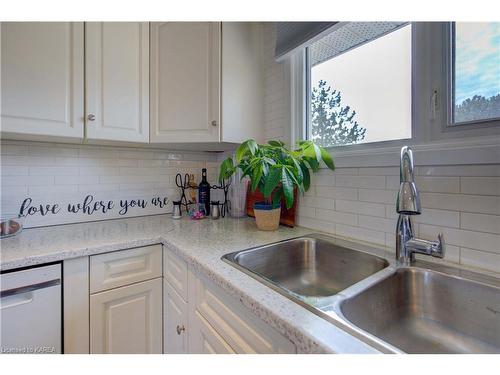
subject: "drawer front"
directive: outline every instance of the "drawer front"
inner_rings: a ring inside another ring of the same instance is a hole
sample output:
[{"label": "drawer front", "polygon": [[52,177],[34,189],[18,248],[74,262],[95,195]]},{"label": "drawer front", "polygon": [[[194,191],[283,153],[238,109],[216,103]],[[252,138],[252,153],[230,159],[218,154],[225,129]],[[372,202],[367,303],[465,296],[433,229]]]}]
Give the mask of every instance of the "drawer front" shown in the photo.
[{"label": "drawer front", "polygon": [[164,280],[164,290],[163,288],[164,296],[164,315],[163,319],[164,339],[164,354],[182,354],[187,353],[188,318],[188,309],[187,304],[178,294],[168,282]]},{"label": "drawer front", "polygon": [[208,322],[237,353],[296,353],[295,345],[275,330],[258,318],[238,301],[206,279],[199,276],[195,278],[195,301],[196,309]]},{"label": "drawer front", "polygon": [[186,261],[185,261],[171,251],[165,248],[164,257],[164,277],[181,297],[187,302],[188,286],[188,269]]},{"label": "drawer front", "polygon": [[236,353],[231,347],[210,325],[203,316],[201,316],[196,310],[193,320],[193,327],[191,327],[190,336],[190,354],[234,354]]},{"label": "drawer front", "polygon": [[90,292],[93,293],[159,277],[162,275],[162,256],[161,245],[150,246],[96,255],[90,257]]}]

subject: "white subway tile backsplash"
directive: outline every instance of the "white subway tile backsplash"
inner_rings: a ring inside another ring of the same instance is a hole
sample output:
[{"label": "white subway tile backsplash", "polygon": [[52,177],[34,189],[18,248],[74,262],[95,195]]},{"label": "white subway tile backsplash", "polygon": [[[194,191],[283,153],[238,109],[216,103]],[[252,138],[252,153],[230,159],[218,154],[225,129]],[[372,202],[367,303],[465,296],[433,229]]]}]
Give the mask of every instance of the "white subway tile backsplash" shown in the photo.
[{"label": "white subway tile backsplash", "polygon": [[361,188],[380,189],[385,189],[385,176],[358,176],[342,175],[338,175],[335,179],[336,186],[343,187]]},{"label": "white subway tile backsplash", "polygon": [[395,204],[398,192],[395,190],[391,190],[369,189],[358,189],[358,197],[359,201],[391,204]]},{"label": "white subway tile backsplash", "polygon": [[460,189],[461,193],[467,194],[486,195],[500,196],[500,177],[460,177]]},{"label": "white subway tile backsplash", "polygon": [[460,250],[460,263],[469,266],[481,268],[495,272],[500,273],[500,254],[493,253],[480,251],[462,247]]},{"label": "white subway tile backsplash", "polygon": [[304,217],[315,218],[316,216],[316,210],[314,207],[310,207],[302,205],[301,205],[298,210],[298,215]]},{"label": "white subway tile backsplash", "polygon": [[[32,144],[28,146],[28,151],[31,156],[40,157],[48,157],[50,158],[54,156],[54,148],[50,146],[44,146]],[[68,145],[61,145],[57,147],[58,152],[57,153],[57,157],[78,157],[78,150],[77,146],[72,147]]]},{"label": "white subway tile backsplash", "polygon": [[335,200],[335,210],[343,212],[349,212],[373,216],[384,217],[385,215],[385,205],[377,203],[362,202],[358,201],[340,200]]},{"label": "white subway tile backsplash", "polygon": [[385,246],[385,233],[381,231],[376,231],[355,226],[351,226],[347,225],[337,224],[336,227],[336,235],[349,238],[355,238],[355,239],[380,245]]},{"label": "white subway tile backsplash", "polygon": [[336,211],[332,210],[328,210],[317,208],[316,211],[316,216],[319,220],[323,220],[329,222],[343,224],[357,225],[357,217],[355,214]]},{"label": "white subway tile backsplash", "polygon": [[4,155],[25,155],[27,154],[28,146],[24,145],[10,144],[2,144],[0,148],[0,154],[3,158]]},{"label": "white subway tile backsplash", "polygon": [[[359,175],[380,176],[399,176],[399,167],[368,167],[364,168],[359,168],[358,171],[359,171]],[[341,168],[344,169],[350,169],[348,168]]]},{"label": "white subway tile backsplash", "polygon": [[46,176],[42,175],[40,176],[2,176],[2,186],[20,186],[43,185],[54,185],[54,176],[50,175]]},{"label": "white subway tile backsplash", "polygon": [[334,208],[334,201],[335,200],[326,198],[319,197],[301,196],[303,197],[299,198],[300,206],[304,206],[318,208],[328,209],[333,210]]},{"label": "white subway tile backsplash", "polygon": [[55,177],[54,175],[56,185],[70,185],[91,184],[95,184],[99,183],[99,176],[95,175],[88,175],[84,176],[80,175],[70,176],[64,176],[56,175]]},{"label": "white subway tile backsplash", "polygon": [[487,232],[491,233],[500,234],[500,216],[496,215],[490,215],[461,212],[461,228],[483,232]]},{"label": "white subway tile backsplash", "polygon": [[475,195],[453,194],[427,193],[422,193],[421,196],[422,207],[468,212],[500,215],[500,196],[479,196]]},{"label": "white subway tile backsplash", "polygon": [[[2,167],[7,166],[15,166],[19,165],[24,166],[29,166],[30,158],[29,156],[21,156],[13,154],[12,155],[8,154],[3,155],[5,154],[2,153],[2,155],[0,159],[1,161],[1,165]],[[2,148],[2,152],[6,152],[6,148],[5,150],[3,146]]]},{"label": "white subway tile backsplash", "polygon": [[71,167],[50,166],[44,167],[39,166],[37,167],[29,167],[29,175],[34,176],[52,175],[57,176],[73,176],[78,175],[78,169]]},{"label": "white subway tile backsplash", "polygon": [[[78,193],[78,185],[50,185],[52,186],[42,185],[39,186],[35,185],[31,185],[28,187],[28,191],[27,195],[31,197],[36,197],[41,200],[45,201],[49,199],[53,200],[57,200],[59,198],[59,194]],[[25,197],[19,200],[21,202]],[[19,204],[17,204],[17,208],[19,208]]]},{"label": "white subway tile backsplash", "polygon": [[496,165],[465,165],[443,166],[416,166],[416,174],[424,176],[453,176],[457,177],[472,176],[500,176],[500,165]]},{"label": "white subway tile backsplash", "polygon": [[388,233],[394,233],[396,226],[396,219],[387,219],[378,217],[370,216],[358,215],[358,225],[361,227],[378,231],[382,231]]},{"label": "white subway tile backsplash", "polygon": [[426,176],[416,176],[415,181],[418,187],[419,191],[424,192],[449,193],[458,193],[460,188],[460,181],[458,177],[448,177]]},{"label": "white subway tile backsplash", "polygon": [[[209,166],[209,181],[216,184],[216,158],[213,154],[190,152],[171,152],[164,150],[142,150],[130,148],[87,145],[72,145],[49,143],[2,141],[1,146],[1,214],[17,215],[24,200],[29,197],[33,200],[33,206],[44,204],[59,204],[65,208],[71,203],[82,203],[86,196],[91,195],[93,200],[114,200],[117,206],[122,199],[141,199],[150,200],[154,197],[169,197],[178,200],[178,189],[174,184],[175,173],[193,173],[199,178],[202,167]],[[35,215],[26,218],[26,227],[123,217],[116,211],[108,215],[100,214],[92,215],[68,213],[64,208],[56,215],[43,217]],[[136,208],[129,210],[126,216],[132,216],[170,212],[170,205],[162,208],[156,207],[152,203],[143,210]]]},{"label": "white subway tile backsplash", "polygon": [[458,228],[460,225],[460,212],[442,210],[426,208],[423,208],[421,215],[415,215],[414,219],[416,223],[430,224],[450,227],[454,227]]},{"label": "white subway tile backsplash", "polygon": [[12,166],[2,165],[1,168],[2,176],[27,176],[29,173],[29,167],[25,166]]},{"label": "white subway tile backsplash", "polygon": [[334,186],[335,184],[335,180],[333,175],[321,175],[317,174],[319,175],[312,176],[312,180],[311,182],[315,184],[317,186]]},{"label": "white subway tile backsplash", "polygon": [[[416,176],[415,181],[417,185],[420,192],[452,193],[458,193],[460,188],[460,182],[459,177],[448,177],[426,176]],[[400,180],[399,176],[387,176],[386,181],[386,189],[399,190]]]},{"label": "white subway tile backsplash", "polygon": [[353,188],[330,187],[324,186],[314,186],[316,191],[316,196],[321,197],[335,199],[349,199],[353,200],[357,199],[357,189]]}]

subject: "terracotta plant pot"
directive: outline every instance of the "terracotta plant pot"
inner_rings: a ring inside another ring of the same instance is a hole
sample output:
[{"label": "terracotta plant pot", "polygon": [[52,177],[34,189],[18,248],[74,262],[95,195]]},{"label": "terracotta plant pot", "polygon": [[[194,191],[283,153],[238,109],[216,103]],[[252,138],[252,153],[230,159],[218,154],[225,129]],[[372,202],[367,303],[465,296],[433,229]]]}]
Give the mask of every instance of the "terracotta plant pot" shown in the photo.
[{"label": "terracotta plant pot", "polygon": [[273,207],[272,205],[265,202],[258,202],[253,205],[257,228],[264,231],[273,231],[278,229],[280,222],[281,207]]}]

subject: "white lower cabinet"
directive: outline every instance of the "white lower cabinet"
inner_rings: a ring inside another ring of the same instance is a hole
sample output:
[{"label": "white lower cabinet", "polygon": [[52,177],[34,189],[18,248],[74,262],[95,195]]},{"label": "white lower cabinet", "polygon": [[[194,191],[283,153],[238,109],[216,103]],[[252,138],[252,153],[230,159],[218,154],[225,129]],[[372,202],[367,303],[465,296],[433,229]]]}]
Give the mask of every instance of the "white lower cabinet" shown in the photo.
[{"label": "white lower cabinet", "polygon": [[235,353],[296,353],[296,345],[258,317],[238,300],[188,263],[180,256],[159,244],[145,247],[125,250],[64,261],[64,330],[65,334],[64,347],[66,353],[160,354]]},{"label": "white lower cabinet", "polygon": [[166,354],[183,354],[187,353],[188,346],[187,335],[188,324],[187,320],[188,314],[188,307],[186,302],[182,298],[166,280],[164,280],[164,347],[163,352]]},{"label": "white lower cabinet", "polygon": [[133,354],[154,353],[158,354],[162,353],[162,278],[157,278],[152,280],[141,282],[94,294],[90,296],[90,353]]},{"label": "white lower cabinet", "polygon": [[237,300],[200,273],[195,271],[184,259],[164,247],[164,352],[169,354],[178,353],[203,354],[214,353],[296,353],[295,345],[270,326],[257,317]]},{"label": "white lower cabinet", "polygon": [[[191,325],[190,346],[190,352],[197,353],[206,349],[208,335],[213,331],[217,333],[218,337],[212,337],[212,341],[218,342],[222,339],[235,353],[250,354],[261,354],[296,353],[296,348],[294,344],[256,316],[238,300],[231,296],[225,291],[217,286],[203,275],[189,272],[189,301]],[[209,330],[202,322],[206,322],[213,330]],[[200,316],[204,319],[200,323]]]}]

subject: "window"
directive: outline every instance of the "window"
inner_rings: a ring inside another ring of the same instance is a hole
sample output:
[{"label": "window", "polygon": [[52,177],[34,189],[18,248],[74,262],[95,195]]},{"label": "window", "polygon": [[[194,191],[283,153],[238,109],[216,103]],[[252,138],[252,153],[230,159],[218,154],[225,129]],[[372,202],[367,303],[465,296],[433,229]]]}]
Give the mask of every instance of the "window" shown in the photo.
[{"label": "window", "polygon": [[411,100],[412,80],[412,67],[411,54],[412,26],[408,24],[389,22],[351,22],[334,30],[308,47],[307,52],[308,94],[308,106],[307,137],[325,147],[406,139],[411,138],[412,121]]},{"label": "window", "polygon": [[451,101],[450,105],[451,125],[458,125],[489,121],[500,118],[500,23],[485,23],[462,22],[451,24],[451,70]]}]

